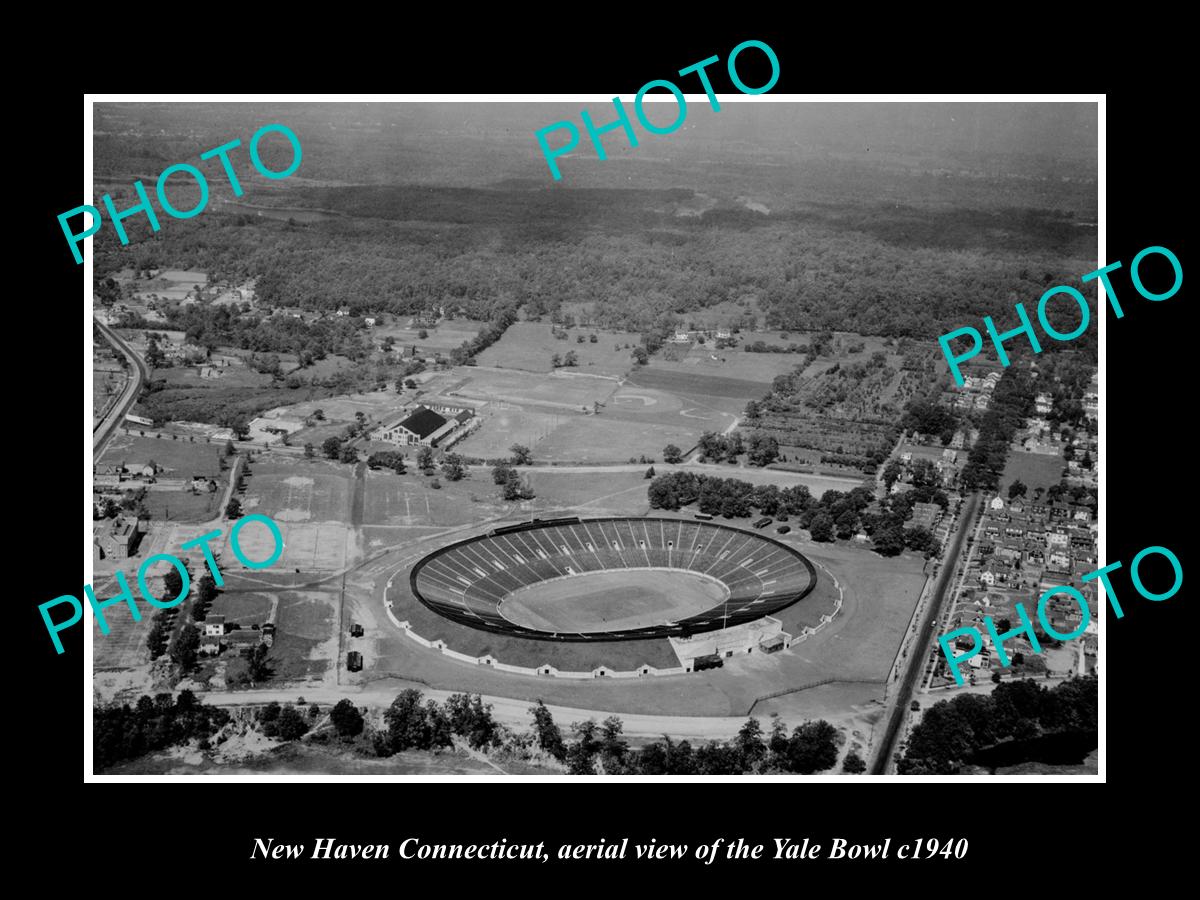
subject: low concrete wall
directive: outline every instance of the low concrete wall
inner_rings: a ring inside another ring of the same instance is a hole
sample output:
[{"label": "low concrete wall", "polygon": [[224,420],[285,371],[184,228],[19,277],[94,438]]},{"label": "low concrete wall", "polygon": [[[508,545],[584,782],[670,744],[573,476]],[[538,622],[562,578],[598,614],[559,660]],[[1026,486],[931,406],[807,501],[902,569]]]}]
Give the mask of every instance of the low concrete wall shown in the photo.
[{"label": "low concrete wall", "polygon": [[427,648],[437,650],[446,656],[459,661],[491,668],[510,673],[538,677],[553,677],[573,679],[614,678],[637,678],[647,676],[678,675],[690,671],[681,666],[661,669],[644,664],[633,670],[619,671],[603,666],[591,671],[566,671],[544,664],[534,667],[528,667],[506,664],[490,655],[475,657],[449,649],[441,639],[432,641],[422,637],[415,632],[407,621],[398,621],[392,613],[389,605],[386,610],[393,623],[411,639]]}]

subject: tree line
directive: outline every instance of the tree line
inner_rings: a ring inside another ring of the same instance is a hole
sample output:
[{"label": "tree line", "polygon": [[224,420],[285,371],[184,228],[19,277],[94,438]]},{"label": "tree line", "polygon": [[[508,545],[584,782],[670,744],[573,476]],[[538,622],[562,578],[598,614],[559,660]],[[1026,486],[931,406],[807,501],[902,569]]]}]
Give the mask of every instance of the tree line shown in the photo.
[{"label": "tree line", "polygon": [[1095,675],[1066,680],[1049,689],[1028,678],[998,683],[990,694],[960,694],[949,700],[939,701],[927,710],[908,737],[903,756],[897,762],[897,772],[902,775],[957,774],[976,752],[1008,740],[1026,740],[1053,733],[1094,731],[1098,721],[1098,680]]}]

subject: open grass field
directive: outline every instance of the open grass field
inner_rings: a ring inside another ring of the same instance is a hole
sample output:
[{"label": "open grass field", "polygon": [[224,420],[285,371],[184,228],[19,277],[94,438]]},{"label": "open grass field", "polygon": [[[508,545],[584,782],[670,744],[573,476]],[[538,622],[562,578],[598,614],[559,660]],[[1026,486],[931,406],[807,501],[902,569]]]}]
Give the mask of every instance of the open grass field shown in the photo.
[{"label": "open grass field", "polygon": [[433,480],[410,468],[410,474],[399,476],[389,471],[366,471],[363,523],[371,525],[448,527],[465,524],[484,518],[494,508],[499,509],[498,489],[484,469],[477,470],[469,477],[457,482],[447,482],[444,478],[438,477],[441,488],[435,489],[430,486]]},{"label": "open grass field", "polygon": [[741,413],[747,401],[761,399],[770,389],[770,384],[647,366],[642,366],[631,372],[626,383],[636,388],[651,388],[673,395],[695,407],[736,415]]},{"label": "open grass field", "polygon": [[276,680],[292,680],[319,677],[336,664],[338,636],[337,631],[337,616],[338,594],[334,592],[308,591],[286,591],[278,595],[277,629],[275,641],[268,658]]},{"label": "open grass field", "polygon": [[97,463],[112,464],[123,462],[129,465],[155,462],[165,470],[158,477],[171,478],[189,478],[193,475],[216,477],[220,471],[220,462],[224,449],[224,442],[205,443],[201,441],[173,440],[166,438],[144,438],[135,435],[118,432],[113,437]]},{"label": "open grass field", "polygon": [[152,371],[151,380],[162,380],[170,387],[206,388],[218,384],[223,387],[264,387],[272,385],[272,376],[256,372],[242,362],[240,357],[230,357],[239,360],[227,366],[213,368],[219,375],[215,378],[201,378],[200,371],[209,364],[181,366],[175,365],[165,368],[157,368]]},{"label": "open grass field", "polygon": [[597,515],[606,513],[643,514],[649,507],[646,493],[648,482],[641,471],[629,472],[590,472],[586,473],[560,472],[551,467],[536,467],[521,472],[527,475],[536,495],[530,506],[542,510],[561,509],[565,511],[577,511],[581,514]]},{"label": "open grass field", "polygon": [[804,353],[752,353],[744,350],[744,344],[758,340],[775,345],[786,345],[790,341],[780,341],[777,334],[739,335],[739,346],[717,350],[713,343],[687,345],[668,345],[656,354],[651,364],[652,368],[706,376],[756,382],[763,385],[758,396],[766,392],[777,375],[787,373],[804,360]]},{"label": "open grass field", "polygon": [[[282,556],[266,571],[273,572],[281,571],[307,573],[331,572],[343,569],[355,551],[356,544],[351,529],[341,522],[305,522],[283,521],[277,519],[276,523],[283,535],[284,549]],[[274,551],[273,537],[267,527],[261,523],[253,522],[243,528],[239,535],[239,545],[246,556],[253,561],[267,560]],[[253,575],[253,571],[238,563],[228,543],[228,532],[223,537],[223,551],[222,564],[239,573]]]},{"label": "open grass field", "polygon": [[1048,488],[1059,483],[1066,465],[1065,461],[1060,455],[1036,454],[1018,450],[1010,450],[1007,462],[1001,478],[1000,496],[1007,498],[1008,487],[1017,479],[1025,484],[1030,496],[1037,487]]},{"label": "open grass field", "polygon": [[632,570],[592,573],[532,585],[508,595],[499,606],[499,613],[514,624],[545,631],[590,633],[653,626],[696,615],[723,602],[728,592],[717,582],[689,572]]},{"label": "open grass field", "polygon": [[609,401],[602,415],[633,421],[653,422],[658,424],[689,427],[698,434],[704,431],[723,431],[736,419],[736,413],[715,407],[710,403],[678,396],[667,391],[648,388],[626,383],[613,396]]},{"label": "open grass field", "polygon": [[348,465],[317,459],[286,458],[276,454],[269,460],[257,459],[252,466],[252,474],[246,479],[247,491],[243,506],[246,511],[267,515],[277,522],[350,522],[350,506],[355,470]]},{"label": "open grass field", "polygon": [[185,523],[201,523],[213,520],[221,513],[220,502],[226,485],[222,481],[217,492],[193,492],[185,490],[160,491],[154,490],[147,491],[144,501],[152,520]]},{"label": "open grass field", "polygon": [[685,450],[693,447],[703,428],[698,428],[686,419],[678,418],[679,424],[662,424],[603,413],[597,416],[580,416],[569,419],[533,447],[535,458],[578,463],[624,462],[644,455],[648,458],[661,459],[663,447],[673,443]]},{"label": "open grass field", "polygon": [[[637,344],[637,338],[633,335],[586,328],[568,328],[568,339],[558,339],[552,333],[552,325],[545,323],[518,322],[510,326],[500,340],[483,351],[477,359],[479,365],[544,373],[552,370],[552,357],[556,354],[563,356],[573,351],[578,359],[577,371],[595,374],[619,376],[628,371],[633,364],[631,350],[625,348],[625,344]],[[597,335],[597,343],[591,343],[589,338],[592,333]],[[577,340],[578,336],[584,337],[582,343]]]},{"label": "open grass field", "polygon": [[416,346],[422,351],[446,351],[460,346],[463,342],[472,340],[482,329],[483,323],[467,319],[445,320],[435,327],[426,327],[427,337],[423,338],[419,336],[420,329],[410,329],[403,327],[408,322],[408,317],[390,315],[388,324],[370,329],[371,338],[381,339],[387,337],[392,337],[398,345]]},{"label": "open grass field", "polygon": [[563,423],[577,414],[572,412],[539,412],[504,403],[489,403],[480,411],[484,423],[478,430],[455,446],[454,450],[468,456],[484,459],[493,459],[511,456],[509,449],[513,444],[521,444],[533,449]]},{"label": "open grass field", "polygon": [[470,377],[446,396],[545,407],[549,409],[579,410],[584,407],[591,409],[594,402],[605,402],[618,386],[615,379],[593,377],[573,373],[567,370],[559,370],[547,375],[509,370],[472,367]]},{"label": "open grass field", "polygon": [[211,605],[208,615],[224,615],[227,624],[236,623],[247,628],[255,624],[261,625],[269,620],[278,603],[277,595],[250,591],[231,591],[227,590],[219,593]]}]

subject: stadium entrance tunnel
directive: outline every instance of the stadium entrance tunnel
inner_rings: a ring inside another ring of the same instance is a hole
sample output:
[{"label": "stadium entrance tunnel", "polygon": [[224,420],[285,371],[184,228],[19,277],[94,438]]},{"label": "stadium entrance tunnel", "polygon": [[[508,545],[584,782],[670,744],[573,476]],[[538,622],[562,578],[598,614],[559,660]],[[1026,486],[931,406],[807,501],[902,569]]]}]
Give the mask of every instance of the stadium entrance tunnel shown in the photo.
[{"label": "stadium entrance tunnel", "polygon": [[581,642],[683,637],[755,621],[801,600],[816,587],[815,566],[797,550],[763,535],[715,523],[677,519],[631,518],[554,519],[507,527],[444,547],[418,562],[410,572],[410,588],[420,602],[443,617],[473,628],[537,640]]}]

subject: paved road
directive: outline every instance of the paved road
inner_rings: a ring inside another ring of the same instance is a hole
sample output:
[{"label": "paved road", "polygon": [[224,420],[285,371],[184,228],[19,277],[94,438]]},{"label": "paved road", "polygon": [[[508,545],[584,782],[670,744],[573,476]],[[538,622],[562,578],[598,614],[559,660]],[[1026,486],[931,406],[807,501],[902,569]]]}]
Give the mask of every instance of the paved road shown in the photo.
[{"label": "paved road", "polygon": [[924,670],[949,585],[957,566],[958,559],[968,530],[973,521],[981,494],[975,493],[966,501],[960,523],[938,579],[934,594],[924,618],[918,625],[919,631],[902,683],[895,696],[886,731],[871,767],[871,774],[884,774],[888,769],[904,715],[911,700],[917,678]]},{"label": "paved road", "polygon": [[107,326],[94,319],[94,325],[109,342],[131,362],[132,374],[120,399],[113,406],[106,417],[94,428],[93,439],[93,458],[98,457],[116,429],[136,400],[141,387],[148,378],[148,370],[141,358],[136,355],[126,342]]}]

